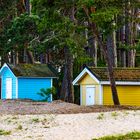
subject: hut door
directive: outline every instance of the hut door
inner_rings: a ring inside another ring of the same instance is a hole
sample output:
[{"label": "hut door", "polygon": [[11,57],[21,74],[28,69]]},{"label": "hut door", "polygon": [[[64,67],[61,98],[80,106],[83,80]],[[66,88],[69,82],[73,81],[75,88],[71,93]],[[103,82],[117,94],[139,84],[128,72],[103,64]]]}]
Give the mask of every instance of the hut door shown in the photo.
[{"label": "hut door", "polygon": [[95,103],[95,87],[86,87],[86,105],[94,105]]},{"label": "hut door", "polygon": [[11,99],[12,97],[12,78],[6,78],[6,99]]}]

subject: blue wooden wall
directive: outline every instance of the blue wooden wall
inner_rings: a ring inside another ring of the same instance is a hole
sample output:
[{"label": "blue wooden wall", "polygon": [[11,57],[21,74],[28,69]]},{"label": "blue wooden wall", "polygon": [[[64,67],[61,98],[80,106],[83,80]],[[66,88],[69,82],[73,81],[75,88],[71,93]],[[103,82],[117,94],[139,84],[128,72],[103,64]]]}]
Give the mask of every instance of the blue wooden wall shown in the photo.
[{"label": "blue wooden wall", "polygon": [[[10,68],[6,65],[0,70],[1,80],[1,97],[2,99],[6,99],[6,78],[12,78],[12,99],[17,99],[15,98],[21,99],[25,99],[40,100],[44,100],[44,98],[40,95],[36,93],[40,92],[41,87],[42,88],[46,89],[47,88],[51,88],[52,86],[52,78],[19,78],[14,75]],[[52,98],[49,98],[48,101],[52,101]]]},{"label": "blue wooden wall", "polygon": [[2,71],[1,72],[1,85],[2,83],[1,88],[1,97],[2,99],[6,99],[6,78],[12,78],[12,99],[16,98],[16,77],[15,76],[8,67],[4,67]]},{"label": "blue wooden wall", "polygon": [[[40,95],[36,94],[41,91],[39,90],[42,88],[51,88],[51,80],[53,79],[49,78],[18,78],[18,98],[22,99],[29,98],[27,99],[39,100],[43,100],[44,98]],[[51,99],[48,100],[51,101]]]}]

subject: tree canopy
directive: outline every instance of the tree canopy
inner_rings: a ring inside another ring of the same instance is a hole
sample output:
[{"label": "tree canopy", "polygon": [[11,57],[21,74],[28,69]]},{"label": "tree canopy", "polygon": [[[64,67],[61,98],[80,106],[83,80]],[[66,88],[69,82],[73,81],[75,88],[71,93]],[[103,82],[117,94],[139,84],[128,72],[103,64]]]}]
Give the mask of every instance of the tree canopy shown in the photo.
[{"label": "tree canopy", "polygon": [[[131,67],[140,66],[139,61],[140,45],[139,41],[140,33],[139,26],[140,18],[139,13],[140,4],[139,0],[71,0],[67,1],[53,0],[0,0],[0,54],[2,58],[2,63],[6,62],[15,64],[22,63],[47,63],[53,65],[60,73],[59,81],[58,83],[59,91],[58,97],[66,101],[72,102],[74,101],[74,97],[72,81],[74,77],[78,74],[85,65],[95,66],[93,67],[102,66],[107,66],[111,83],[113,99],[117,99],[117,92],[115,89],[115,80],[113,76],[113,71],[112,67]],[[115,104],[119,104],[119,101],[114,101]]]}]

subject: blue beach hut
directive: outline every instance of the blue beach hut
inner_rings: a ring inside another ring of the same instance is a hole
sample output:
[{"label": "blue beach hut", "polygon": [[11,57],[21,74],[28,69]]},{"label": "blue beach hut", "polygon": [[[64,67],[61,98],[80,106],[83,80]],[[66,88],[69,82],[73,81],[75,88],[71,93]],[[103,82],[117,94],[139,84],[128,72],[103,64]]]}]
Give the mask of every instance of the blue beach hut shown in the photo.
[{"label": "blue beach hut", "polygon": [[[11,65],[9,65],[5,63],[0,70],[1,80],[1,99],[27,99],[38,100],[42,100],[44,99],[41,95],[37,94],[40,90],[42,88],[46,89],[47,88],[51,88],[53,84],[53,78],[56,78],[56,75],[54,71],[48,65],[44,64],[20,64],[15,66]],[[49,101],[52,101],[52,96],[50,96]]]}]

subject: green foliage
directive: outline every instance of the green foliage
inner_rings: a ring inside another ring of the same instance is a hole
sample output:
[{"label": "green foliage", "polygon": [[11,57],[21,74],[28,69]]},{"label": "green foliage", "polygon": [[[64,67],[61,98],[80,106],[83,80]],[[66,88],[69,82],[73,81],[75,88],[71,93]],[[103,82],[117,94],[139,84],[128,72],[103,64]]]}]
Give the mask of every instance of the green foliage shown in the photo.
[{"label": "green foliage", "polygon": [[[44,51],[45,50],[58,51],[62,50],[65,46],[68,46],[71,53],[72,55],[73,53],[74,58],[80,61],[87,61],[87,56],[86,56],[84,51],[83,44],[85,44],[86,40],[84,34],[83,35],[84,30],[84,26],[81,24],[79,24],[71,20],[69,13],[70,12],[70,8],[72,8],[74,2],[76,4],[77,1],[67,1],[63,2],[59,0],[57,0],[54,2],[48,2],[44,0],[36,1],[38,0],[33,0],[32,3],[33,8],[32,11],[35,14],[39,15],[40,19],[40,21],[38,25],[38,30],[40,35],[41,41],[40,39],[41,47]],[[61,64],[62,65],[65,63]]]},{"label": "green foliage", "polygon": [[17,130],[22,130],[23,129],[22,125],[18,125]]},{"label": "green foliage", "polygon": [[106,136],[101,138],[95,139],[95,138],[91,140],[134,140],[138,139],[136,140],[140,139],[140,132],[135,131],[130,133],[129,133],[125,135],[121,135],[111,136]]},{"label": "green foliage", "polygon": [[[88,20],[94,22],[92,23],[96,23],[96,25],[99,29],[102,34],[106,36],[112,32],[112,31],[116,30],[124,25],[128,22],[133,21],[139,23],[138,18],[135,18],[135,16],[131,16],[131,18],[130,19],[130,15],[125,14],[125,15],[123,14],[124,10],[124,7],[129,8],[129,6],[127,6],[128,0],[123,1],[123,0],[87,0],[79,0],[78,2],[78,6],[80,10],[80,13],[78,11],[78,15],[81,15],[82,19],[88,19]],[[130,3],[130,7],[132,8],[136,7],[135,8],[139,6],[139,2],[136,0],[134,0],[134,1]],[[80,14],[81,13],[83,8],[86,9],[87,14]],[[84,18],[83,17],[84,15]]]},{"label": "green foliage", "polygon": [[7,131],[0,129],[0,135],[10,135],[11,133],[11,131]]},{"label": "green foliage", "polygon": [[33,44],[32,45],[32,40],[33,40],[38,36],[37,25],[39,21],[39,20],[38,16],[34,15],[29,15],[25,13],[26,14],[22,14],[18,17],[14,17],[4,26],[0,36],[0,46],[2,46],[0,50],[0,55],[5,56],[9,52],[12,50],[14,51],[18,51],[22,50],[25,46],[29,48],[28,46],[30,46],[30,50],[32,48]]},{"label": "green foliage", "polygon": [[97,117],[98,120],[100,120],[104,119],[104,114],[102,113],[100,113]]},{"label": "green foliage", "polygon": [[113,117],[117,117],[119,114],[116,112],[112,112],[111,115]]},{"label": "green foliage", "polygon": [[32,121],[34,123],[39,123],[40,122],[39,118],[33,118]]},{"label": "green foliage", "polygon": [[92,21],[95,22],[98,27],[102,29],[104,34],[109,34],[111,31],[116,29],[116,25],[112,23],[116,21],[114,21],[114,16],[118,14],[119,14],[119,10],[121,10],[113,7],[108,7],[110,8],[103,8],[98,10],[94,13],[91,14]]},{"label": "green foliage", "polygon": [[99,59],[97,63],[97,66],[100,67],[106,67],[106,65],[105,60],[103,60]]},{"label": "green foliage", "polygon": [[21,14],[19,17],[14,18],[12,22],[10,27],[7,30],[7,36],[9,37],[8,44],[10,46],[16,47],[14,46],[22,47],[26,45],[24,44],[28,45],[30,44],[30,40],[31,42],[37,34],[37,23],[39,19],[36,15]]},{"label": "green foliage", "polygon": [[55,87],[50,88],[45,89],[43,88],[39,90],[41,91],[36,94],[38,94],[45,98],[45,99],[47,102],[50,97],[52,95],[50,94],[55,95],[56,94],[56,90]]}]

